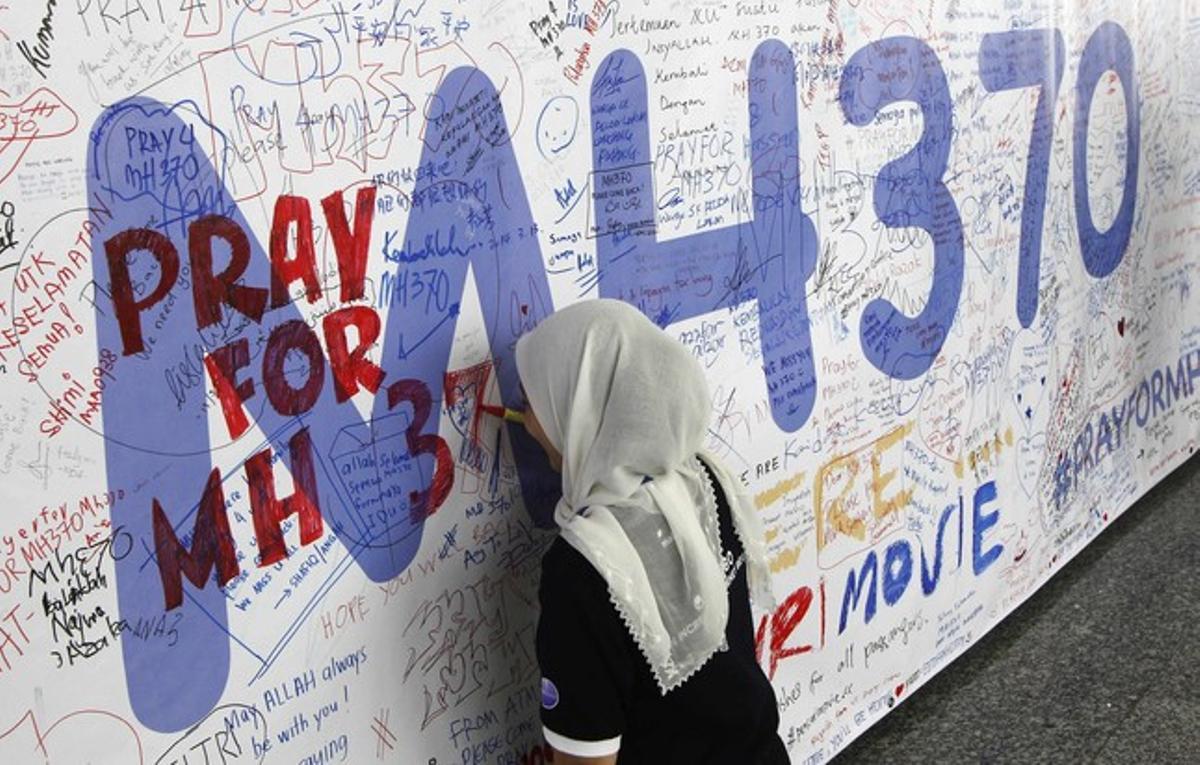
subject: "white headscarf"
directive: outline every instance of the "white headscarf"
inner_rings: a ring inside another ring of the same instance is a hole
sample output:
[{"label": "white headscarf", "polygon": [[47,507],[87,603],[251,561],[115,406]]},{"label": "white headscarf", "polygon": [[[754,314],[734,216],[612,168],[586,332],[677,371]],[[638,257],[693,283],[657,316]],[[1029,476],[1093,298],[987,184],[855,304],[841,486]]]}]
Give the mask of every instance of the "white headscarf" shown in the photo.
[{"label": "white headscarf", "polygon": [[515,354],[519,374],[533,410],[551,442],[562,454],[563,495],[554,513],[565,540],[586,557],[607,583],[612,601],[649,664],[664,695],[699,670],[717,650],[724,650],[728,608],[726,579],[722,564],[715,493],[696,455],[701,454],[723,487],[746,558],[751,593],[759,607],[772,607],[763,533],[753,505],[718,459],[702,450],[711,409],[704,373],[692,355],[633,307],[619,300],[603,299],[581,302],[555,312],[518,341]]}]

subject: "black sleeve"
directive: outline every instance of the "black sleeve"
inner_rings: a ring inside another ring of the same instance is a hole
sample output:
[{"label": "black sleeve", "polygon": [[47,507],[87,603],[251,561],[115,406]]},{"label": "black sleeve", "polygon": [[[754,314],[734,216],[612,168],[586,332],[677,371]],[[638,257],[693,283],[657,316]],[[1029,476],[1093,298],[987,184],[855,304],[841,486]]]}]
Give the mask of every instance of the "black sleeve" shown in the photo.
[{"label": "black sleeve", "polygon": [[628,705],[634,689],[636,665],[631,654],[632,641],[609,598],[607,586],[602,577],[581,554],[560,538],[551,545],[543,560],[539,597],[541,609],[536,638],[536,652],[542,676],[541,718],[548,743],[559,750],[580,756],[600,756],[616,752],[625,727]]}]

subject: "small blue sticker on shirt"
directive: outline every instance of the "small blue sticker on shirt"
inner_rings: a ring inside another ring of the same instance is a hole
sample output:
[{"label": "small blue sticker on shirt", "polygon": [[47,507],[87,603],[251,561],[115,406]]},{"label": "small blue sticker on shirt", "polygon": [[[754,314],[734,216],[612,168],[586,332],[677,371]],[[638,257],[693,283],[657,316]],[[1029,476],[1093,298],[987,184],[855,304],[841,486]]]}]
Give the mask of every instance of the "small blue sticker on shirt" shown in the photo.
[{"label": "small blue sticker on shirt", "polygon": [[542,707],[548,710],[554,709],[559,702],[559,694],[557,689],[553,682],[547,678],[543,677],[541,681],[541,685]]}]

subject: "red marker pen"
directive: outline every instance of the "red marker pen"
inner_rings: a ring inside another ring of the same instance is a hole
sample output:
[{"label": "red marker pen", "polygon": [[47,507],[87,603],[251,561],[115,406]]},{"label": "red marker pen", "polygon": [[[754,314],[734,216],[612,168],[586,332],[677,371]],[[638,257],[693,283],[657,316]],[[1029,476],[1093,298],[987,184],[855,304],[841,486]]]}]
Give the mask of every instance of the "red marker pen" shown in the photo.
[{"label": "red marker pen", "polygon": [[519,424],[524,424],[524,418],[522,413],[518,411],[504,407],[495,405],[481,404],[480,407],[484,412],[503,419],[507,421]]}]

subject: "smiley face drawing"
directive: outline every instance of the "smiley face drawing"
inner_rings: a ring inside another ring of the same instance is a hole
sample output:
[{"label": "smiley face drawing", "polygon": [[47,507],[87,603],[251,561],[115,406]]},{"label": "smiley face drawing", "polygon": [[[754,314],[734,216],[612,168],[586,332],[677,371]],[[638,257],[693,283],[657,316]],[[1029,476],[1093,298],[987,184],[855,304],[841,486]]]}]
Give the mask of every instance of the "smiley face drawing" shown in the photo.
[{"label": "smiley face drawing", "polygon": [[579,116],[579,106],[572,96],[556,96],[548,101],[539,116],[536,128],[536,138],[538,150],[544,158],[551,159],[571,145],[576,135]]}]

